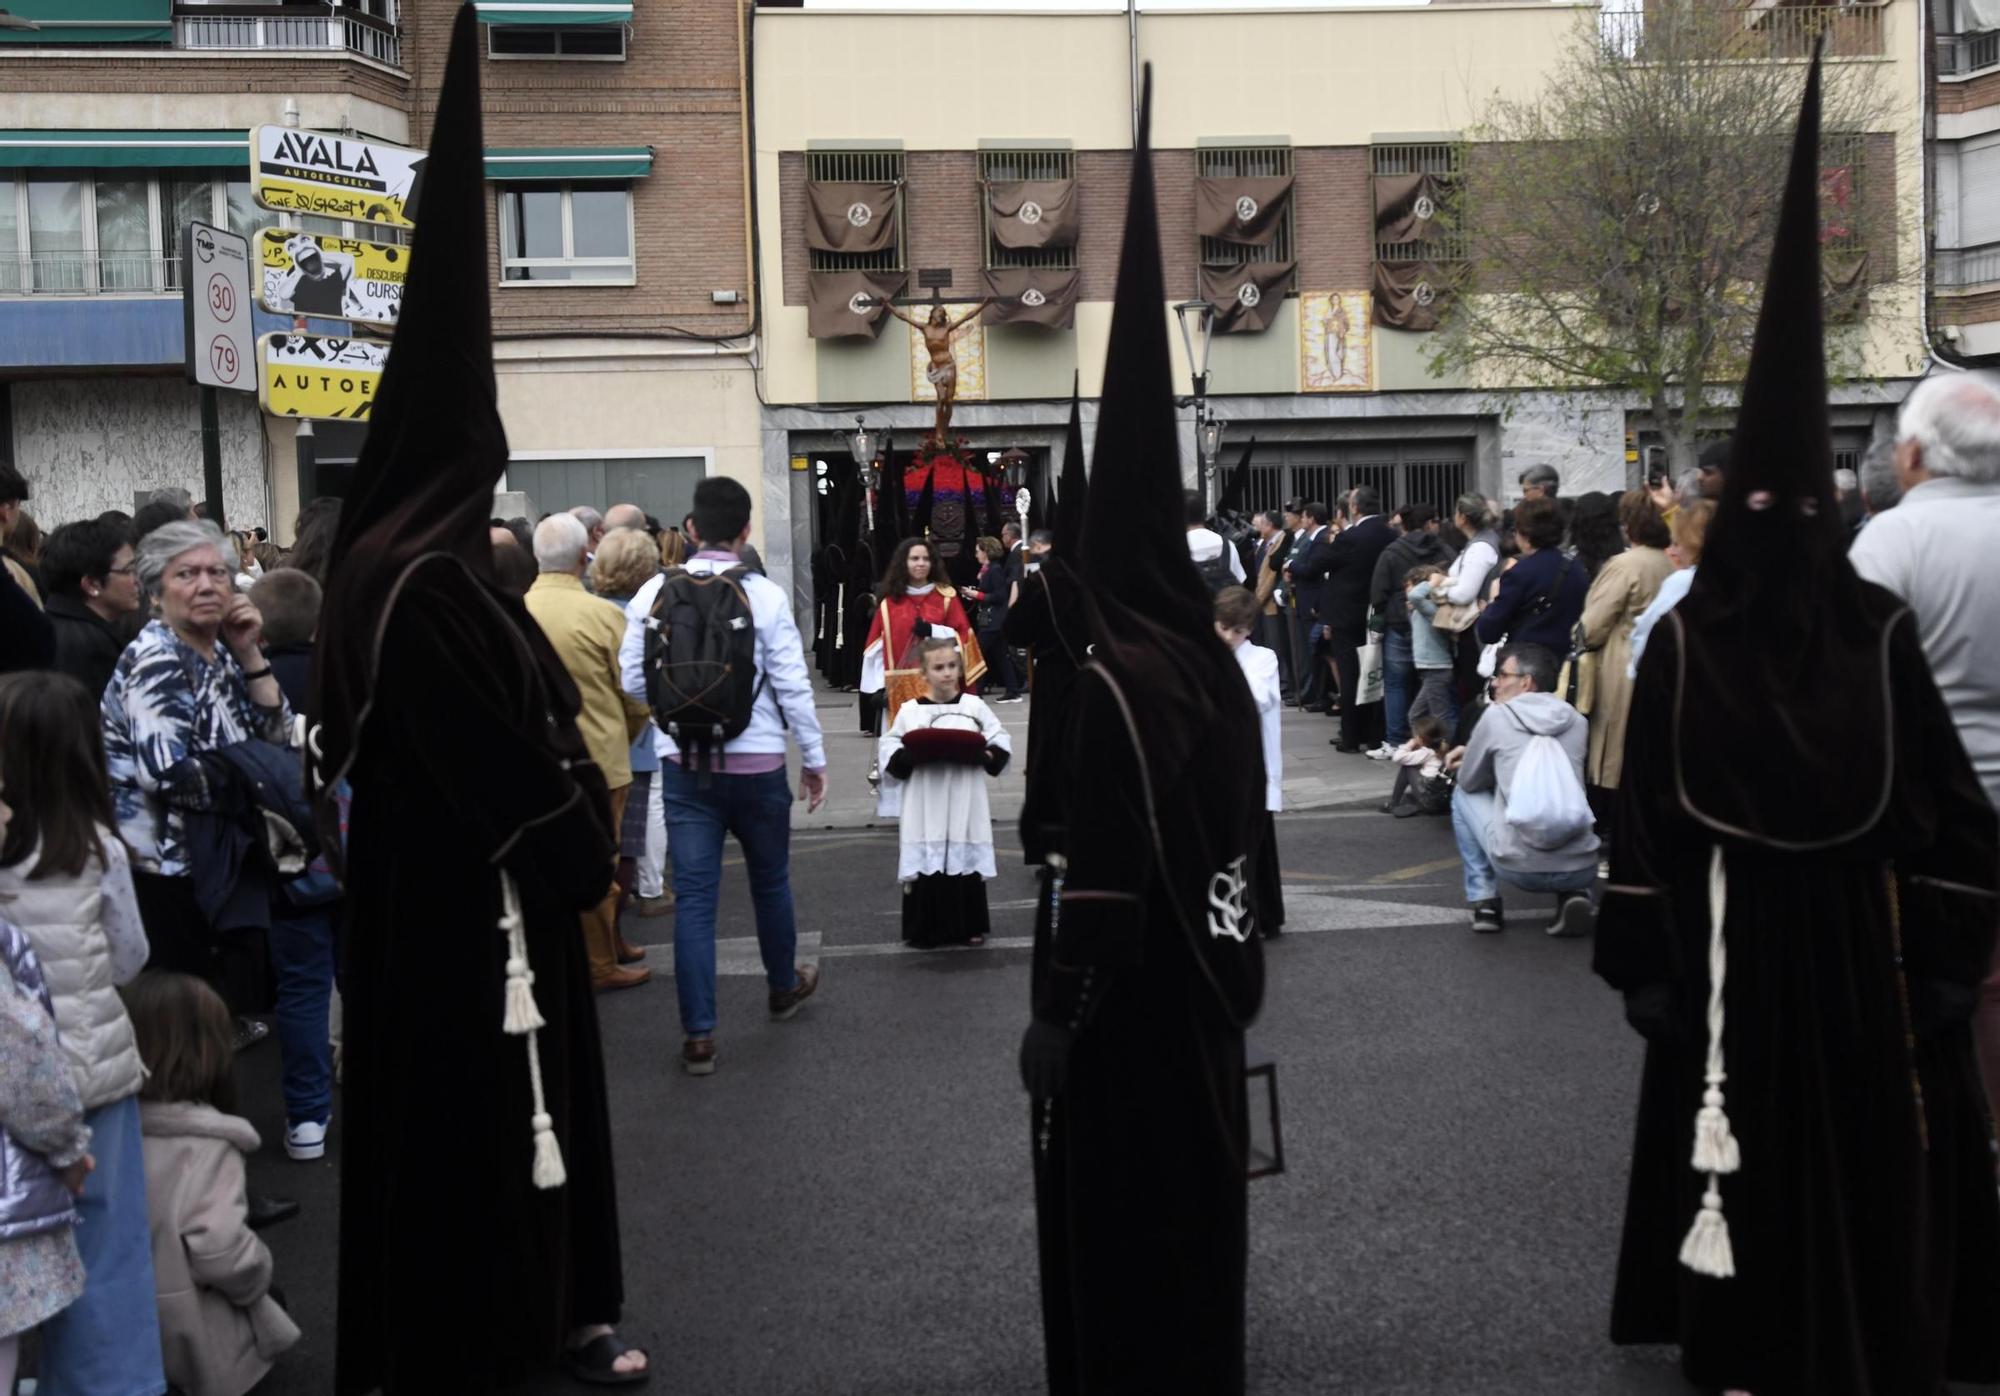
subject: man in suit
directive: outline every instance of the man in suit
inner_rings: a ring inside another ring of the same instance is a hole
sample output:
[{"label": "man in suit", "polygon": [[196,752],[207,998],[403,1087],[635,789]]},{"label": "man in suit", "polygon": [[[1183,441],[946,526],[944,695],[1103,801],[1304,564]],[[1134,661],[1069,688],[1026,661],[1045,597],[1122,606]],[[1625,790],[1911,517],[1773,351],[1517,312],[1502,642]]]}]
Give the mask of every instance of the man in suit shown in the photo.
[{"label": "man in suit", "polygon": [[1299,522],[1284,571],[1287,589],[1292,595],[1292,635],[1296,693],[1300,706],[1308,711],[1325,712],[1327,708],[1324,677],[1318,659],[1317,631],[1320,623],[1318,609],[1332,541],[1328,527],[1331,512],[1324,503],[1312,502],[1298,506]]},{"label": "man in suit", "polygon": [[1355,701],[1359,684],[1359,647],[1366,641],[1371,581],[1376,562],[1397,535],[1382,515],[1379,491],[1366,485],[1355,488],[1348,497],[1347,514],[1350,521],[1330,545],[1320,608],[1341,691],[1340,736],[1331,743],[1342,753],[1360,754],[1382,739],[1383,709],[1379,700],[1364,707]]},{"label": "man in suit", "polygon": [[1260,607],[1255,641],[1278,655],[1281,690],[1286,701],[1291,699],[1291,666],[1289,660],[1289,628],[1276,598],[1283,562],[1289,556],[1290,537],[1284,527],[1282,515],[1277,510],[1262,511],[1255,517],[1254,526],[1258,540],[1253,553],[1252,585]]}]

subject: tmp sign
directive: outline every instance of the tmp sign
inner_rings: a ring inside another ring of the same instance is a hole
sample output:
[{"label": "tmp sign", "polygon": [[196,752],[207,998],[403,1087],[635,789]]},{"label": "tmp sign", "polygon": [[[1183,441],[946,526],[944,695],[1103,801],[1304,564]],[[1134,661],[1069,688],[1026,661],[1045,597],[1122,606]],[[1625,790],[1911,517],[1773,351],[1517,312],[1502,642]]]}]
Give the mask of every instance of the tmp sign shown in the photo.
[{"label": "tmp sign", "polygon": [[186,372],[190,381],[204,386],[250,392],[258,391],[258,373],[251,319],[252,300],[248,241],[245,237],[195,221],[187,226],[182,245],[182,269]]}]

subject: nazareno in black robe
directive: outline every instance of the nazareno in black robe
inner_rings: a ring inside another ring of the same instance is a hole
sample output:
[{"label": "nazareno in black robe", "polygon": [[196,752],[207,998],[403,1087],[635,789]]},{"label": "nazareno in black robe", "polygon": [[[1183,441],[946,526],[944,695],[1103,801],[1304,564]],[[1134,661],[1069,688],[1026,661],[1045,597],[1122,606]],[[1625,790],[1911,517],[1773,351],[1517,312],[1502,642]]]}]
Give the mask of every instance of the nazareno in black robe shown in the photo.
[{"label": "nazareno in black robe", "polygon": [[[2000,1232],[1991,1125],[1980,1088],[1968,1017],[1993,946],[1999,829],[1928,669],[1910,614],[1880,589],[1867,588],[1886,646],[1892,776],[1880,817],[1849,841],[1803,853],[1722,834],[1692,814],[1676,766],[1684,630],[1673,613],[1648,642],[1631,710],[1610,883],[1596,931],[1596,972],[1629,996],[1659,985],[1670,990],[1659,1021],[1650,1025],[1611,1329],[1616,1343],[1678,1343],[1689,1380],[1771,1396],[1932,1396],[1946,1379],[2000,1380]],[[1704,1089],[1711,849],[1721,841],[1727,872],[1725,1018],[1727,1116],[1742,1150],[1742,1169],[1719,1177],[1737,1273],[1726,1280],[1698,1275],[1677,1260],[1706,1183],[1689,1165],[1694,1125]],[[1738,775],[1784,788],[1786,768]],[[1748,711],[1713,718],[1754,724]]]},{"label": "nazareno in black robe", "polygon": [[[575,726],[576,694],[524,609],[444,556],[417,563],[384,623],[380,678],[352,771],[351,840],[347,856],[343,1170],[337,1392],[487,1392],[554,1370],[568,1328],[620,1318],[622,1283],[610,1130],[595,1006],[577,916],[603,896],[615,847],[600,781]],[[536,1036],[547,1103],[568,1181],[547,1191],[531,1185],[531,1101],[525,1038],[502,1032],[506,958],[499,872],[504,867],[519,885],[535,999],[546,1024]]]}]

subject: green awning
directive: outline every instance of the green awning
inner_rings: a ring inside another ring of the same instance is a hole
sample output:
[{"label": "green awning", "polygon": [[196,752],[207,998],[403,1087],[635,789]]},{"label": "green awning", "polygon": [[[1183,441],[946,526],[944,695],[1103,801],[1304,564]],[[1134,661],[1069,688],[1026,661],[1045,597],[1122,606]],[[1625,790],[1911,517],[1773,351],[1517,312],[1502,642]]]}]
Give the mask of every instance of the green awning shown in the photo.
[{"label": "green awning", "polygon": [[136,168],[140,169],[206,167],[248,168],[248,132],[241,130],[0,130],[0,168]]},{"label": "green awning", "polygon": [[0,28],[0,42],[21,45],[96,43],[108,44],[172,43],[171,0],[6,0],[2,7],[16,18],[36,21],[39,29]]},{"label": "green awning", "polygon": [[489,25],[552,27],[571,27],[629,23],[633,17],[632,0],[474,0],[479,20]]},{"label": "green awning", "polygon": [[490,181],[555,180],[621,180],[647,177],[652,171],[653,151],[651,146],[624,147],[485,148],[485,177]]}]

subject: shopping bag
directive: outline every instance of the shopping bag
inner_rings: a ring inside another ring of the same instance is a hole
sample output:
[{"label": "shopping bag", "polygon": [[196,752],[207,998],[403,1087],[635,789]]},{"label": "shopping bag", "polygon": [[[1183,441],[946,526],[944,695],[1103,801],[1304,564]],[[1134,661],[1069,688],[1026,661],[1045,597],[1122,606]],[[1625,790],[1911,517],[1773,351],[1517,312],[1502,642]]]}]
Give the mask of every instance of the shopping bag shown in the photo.
[{"label": "shopping bag", "polygon": [[1355,703],[1359,707],[1382,702],[1384,697],[1384,682],[1382,652],[1383,648],[1379,638],[1357,647],[1359,670]]}]

